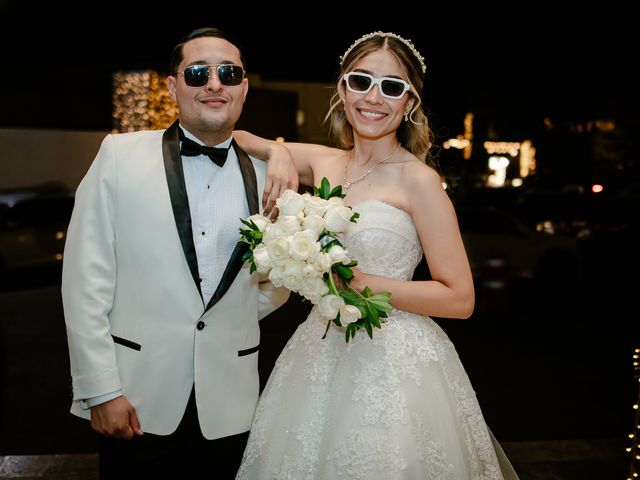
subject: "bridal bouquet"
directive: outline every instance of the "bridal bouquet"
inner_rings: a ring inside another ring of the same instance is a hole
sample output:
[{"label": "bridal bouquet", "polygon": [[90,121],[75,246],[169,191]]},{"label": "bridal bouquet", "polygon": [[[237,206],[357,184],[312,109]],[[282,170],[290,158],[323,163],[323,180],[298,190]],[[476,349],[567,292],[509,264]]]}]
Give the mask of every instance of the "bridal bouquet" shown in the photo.
[{"label": "bridal bouquet", "polygon": [[[248,244],[249,248],[242,260],[250,262],[250,271],[268,275],[269,280],[277,287],[283,286],[292,291],[298,293],[318,307],[319,314],[328,321],[324,339],[332,322],[339,327],[344,327],[347,342],[361,329],[365,329],[369,337],[373,337],[373,327],[381,328],[381,321],[391,309],[389,292],[382,292],[374,295],[367,286],[361,293],[349,285],[354,273],[350,269],[358,263],[350,257],[338,237],[347,230],[350,223],[356,221],[360,215],[344,204],[341,185],[332,188],[324,177],[319,188],[314,186],[314,195],[287,190],[276,202],[280,214],[275,223],[258,213],[240,221],[248,228],[240,228],[240,241]],[[336,285],[334,274],[341,282]],[[339,288],[340,283],[346,288]]]}]

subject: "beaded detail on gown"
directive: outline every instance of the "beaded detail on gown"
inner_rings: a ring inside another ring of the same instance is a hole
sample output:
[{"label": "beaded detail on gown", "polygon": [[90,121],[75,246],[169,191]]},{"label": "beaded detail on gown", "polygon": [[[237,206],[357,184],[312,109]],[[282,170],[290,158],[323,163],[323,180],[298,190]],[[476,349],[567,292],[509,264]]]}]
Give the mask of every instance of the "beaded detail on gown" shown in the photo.
[{"label": "beaded detail on gown", "polygon": [[[381,329],[374,329],[373,341],[361,330],[347,345],[343,329],[332,325],[325,339],[321,339],[326,326],[314,307],[305,322],[300,325],[278,358],[256,411],[238,479],[440,479],[445,480],[518,478],[486,425],[472,387],[452,343],[435,322],[428,317],[394,309]],[[409,281],[422,255],[422,249],[410,215],[402,210],[377,200],[366,200],[353,208],[362,214],[356,224],[352,225],[343,242],[352,258],[357,259],[363,272]]]}]

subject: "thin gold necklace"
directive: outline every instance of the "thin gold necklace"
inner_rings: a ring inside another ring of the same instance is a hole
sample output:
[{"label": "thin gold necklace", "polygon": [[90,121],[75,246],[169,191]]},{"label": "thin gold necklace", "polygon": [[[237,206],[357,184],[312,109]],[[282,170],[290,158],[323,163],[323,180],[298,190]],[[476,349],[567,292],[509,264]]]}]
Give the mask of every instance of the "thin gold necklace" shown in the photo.
[{"label": "thin gold necklace", "polygon": [[343,191],[345,195],[350,186],[354,184],[359,182],[372,172],[376,167],[386,160],[390,158],[398,151],[401,146],[400,142],[395,150],[381,159],[358,178],[352,181],[347,181],[348,173],[348,165],[350,156],[348,156],[346,162],[345,161],[344,176]]}]

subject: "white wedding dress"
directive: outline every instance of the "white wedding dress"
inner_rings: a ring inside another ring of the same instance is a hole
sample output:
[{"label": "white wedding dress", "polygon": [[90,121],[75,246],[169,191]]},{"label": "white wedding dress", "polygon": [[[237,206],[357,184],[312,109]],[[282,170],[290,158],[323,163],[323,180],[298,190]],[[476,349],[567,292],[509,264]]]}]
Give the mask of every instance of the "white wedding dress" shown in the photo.
[{"label": "white wedding dress", "polygon": [[[279,357],[259,402],[237,479],[386,479],[488,479],[517,478],[502,450],[487,428],[474,392],[453,345],[436,323],[428,317],[398,310],[391,311],[387,323],[373,332],[373,341],[361,330],[347,345],[343,329],[332,324],[325,339],[321,339],[326,327],[315,306],[306,321],[300,325]],[[366,200],[353,208],[362,214],[343,240],[351,257],[359,260],[358,268],[364,272],[409,281],[422,255],[422,249],[410,215],[402,210],[377,200]]]}]

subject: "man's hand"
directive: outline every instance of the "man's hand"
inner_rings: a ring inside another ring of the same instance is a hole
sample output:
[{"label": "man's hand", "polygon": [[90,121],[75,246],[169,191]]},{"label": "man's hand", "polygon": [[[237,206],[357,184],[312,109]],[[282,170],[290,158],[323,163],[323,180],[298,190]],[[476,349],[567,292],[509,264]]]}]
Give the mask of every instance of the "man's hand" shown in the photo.
[{"label": "man's hand", "polygon": [[273,219],[277,217],[277,213],[274,209],[277,198],[281,196],[285,190],[289,189],[297,191],[298,187],[298,173],[295,164],[291,155],[287,148],[274,142],[269,150],[269,158],[267,162],[267,169],[264,192],[263,191],[262,202],[263,212],[265,216],[271,216]]},{"label": "man's hand", "polygon": [[135,409],[124,396],[121,396],[91,408],[91,425],[94,430],[102,435],[130,440],[135,435],[143,435],[136,413]]}]

